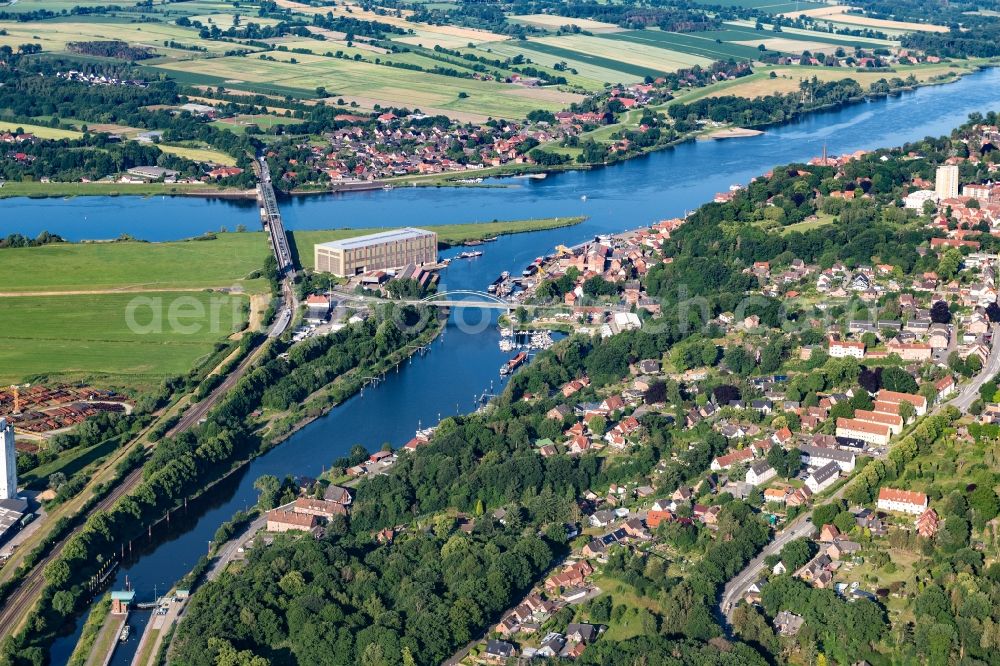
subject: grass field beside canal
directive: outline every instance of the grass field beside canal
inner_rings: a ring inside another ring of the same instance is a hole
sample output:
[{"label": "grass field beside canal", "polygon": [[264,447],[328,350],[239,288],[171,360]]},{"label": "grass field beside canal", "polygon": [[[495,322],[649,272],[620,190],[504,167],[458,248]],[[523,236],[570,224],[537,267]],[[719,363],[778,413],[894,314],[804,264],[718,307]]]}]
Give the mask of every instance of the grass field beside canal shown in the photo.
[{"label": "grass field beside canal", "polygon": [[[247,297],[204,291],[208,287],[242,286],[247,292],[265,292],[267,284],[261,279],[246,279],[262,267],[270,251],[263,232],[217,234],[215,239],[154,243],[132,242],[54,244],[40,247],[0,249],[0,284],[6,296],[0,297],[4,325],[0,330],[0,385],[48,377],[50,381],[88,380],[97,385],[144,387],[157,384],[165,377],[186,373],[212,352],[214,345],[244,327],[247,316]],[[498,235],[550,229],[578,224],[582,216],[431,226],[445,245]],[[384,230],[368,228],[291,232],[292,247],[305,269],[313,266],[313,244]]]},{"label": "grass field beside canal", "polygon": [[223,189],[210,184],[172,184],[155,182],[151,183],[129,183],[107,182],[76,183],[54,182],[44,183],[36,181],[22,182],[12,182],[8,181],[0,185],[0,199],[18,197],[40,198],[53,197],[98,196],[142,196],[171,195],[187,193],[208,193],[221,191]]},{"label": "grass field beside canal", "polygon": [[200,292],[163,292],[152,294],[98,294],[67,296],[9,297],[0,300],[4,323],[0,336],[0,384],[35,380],[44,375],[51,381],[90,380],[99,385],[150,386],[159,383],[163,378],[187,373],[213,351],[214,345],[243,327],[246,319],[247,298]]},{"label": "grass field beside canal", "polygon": [[214,239],[155,243],[136,242],[62,243],[38,247],[0,249],[0,293],[53,292],[116,290],[157,290],[219,288],[239,286],[250,292],[264,292],[268,287],[262,279],[250,280],[249,276],[262,267],[270,251],[263,232],[217,234]]}]

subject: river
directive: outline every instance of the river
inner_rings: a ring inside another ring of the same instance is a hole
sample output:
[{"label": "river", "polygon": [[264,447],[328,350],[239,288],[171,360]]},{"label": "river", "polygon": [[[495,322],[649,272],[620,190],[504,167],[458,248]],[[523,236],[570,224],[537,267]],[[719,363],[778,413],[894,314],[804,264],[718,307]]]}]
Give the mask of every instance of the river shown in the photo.
[{"label": "river", "polygon": [[[482,289],[503,270],[517,271],[558,244],[579,242],[598,233],[623,231],[689,211],[735,183],[743,183],[779,164],[810,159],[826,149],[831,155],[886,146],[947,133],[974,111],[1000,110],[1000,68],[972,74],[953,84],[923,88],[894,97],[815,114],[753,138],[691,142],[608,168],[557,174],[542,180],[516,179],[512,188],[412,188],[300,198],[282,201],[283,217],[288,230],[437,224],[550,216],[587,215],[587,221],[576,227],[504,237],[483,247],[483,258],[455,262],[442,274],[443,289]],[[204,552],[218,525],[257,499],[253,481],[263,474],[301,474],[314,476],[358,442],[376,451],[385,441],[399,447],[421,426],[433,425],[439,417],[472,410],[474,396],[500,384],[498,368],[509,355],[499,352],[496,327],[485,326],[477,333],[455,323],[457,313],[427,354],[416,356],[378,386],[357,395],[256,460],[241,473],[175,519],[168,534],[157,537],[118,571],[114,587],[122,587],[126,575],[144,601],[182,577]],[[254,205],[184,198],[94,198],[0,201],[3,231],[35,234],[45,229],[72,239],[113,238],[124,232],[149,240],[175,239],[241,224],[254,229],[257,219]],[[65,664],[82,629],[82,618],[70,633],[51,644],[52,664]],[[148,615],[134,614],[132,638],[115,655],[113,664],[128,664]]]}]

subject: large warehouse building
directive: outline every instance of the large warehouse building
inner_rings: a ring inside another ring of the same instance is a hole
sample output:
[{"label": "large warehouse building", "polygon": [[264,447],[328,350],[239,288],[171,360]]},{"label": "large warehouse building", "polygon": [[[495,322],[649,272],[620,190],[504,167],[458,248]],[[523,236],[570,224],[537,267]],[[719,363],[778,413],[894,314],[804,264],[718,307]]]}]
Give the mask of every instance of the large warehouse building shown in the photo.
[{"label": "large warehouse building", "polygon": [[410,264],[419,265],[437,262],[437,233],[415,228],[403,228],[353,238],[314,245],[315,266],[316,272],[326,272],[345,277],[377,270],[402,267]]}]

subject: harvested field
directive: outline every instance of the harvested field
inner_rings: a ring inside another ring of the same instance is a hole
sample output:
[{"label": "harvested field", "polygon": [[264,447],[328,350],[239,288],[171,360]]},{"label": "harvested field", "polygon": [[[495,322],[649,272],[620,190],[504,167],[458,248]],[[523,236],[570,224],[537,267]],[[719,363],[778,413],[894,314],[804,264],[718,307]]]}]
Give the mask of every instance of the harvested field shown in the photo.
[{"label": "harvested field", "polygon": [[947,32],[948,28],[944,26],[903,21],[879,19],[847,13],[854,8],[846,5],[834,5],[826,7],[788,12],[783,15],[793,18],[803,14],[812,18],[829,20],[834,22],[890,30],[909,32],[921,31],[928,32]]},{"label": "harvested field", "polygon": [[762,43],[768,50],[794,54],[799,54],[803,51],[807,50],[814,53],[820,52],[825,53],[834,53],[839,47],[835,45],[821,42],[801,41],[793,38],[770,38],[770,39],[735,41],[730,43],[752,47],[756,47]]},{"label": "harvested field", "polygon": [[533,44],[540,43],[577,52],[580,57],[601,58],[609,62],[624,63],[648,71],[659,73],[673,71],[698,64],[704,65],[711,64],[708,59],[662,46],[634,43],[625,48],[622,43],[602,36],[568,35],[569,36],[547,37],[529,42]]},{"label": "harvested field", "polygon": [[357,5],[348,5],[351,11],[346,13],[344,5],[315,7],[290,0],[277,0],[277,5],[305,14],[327,13],[331,12],[335,15],[344,15],[363,20],[376,21],[414,31],[414,35],[406,36],[392,36],[393,40],[413,44],[419,43],[428,48],[438,45],[448,48],[460,48],[472,43],[508,40],[507,36],[487,31],[457,26],[435,26],[407,21],[406,17],[413,14],[408,10],[400,10],[401,16],[384,15],[364,9]]},{"label": "harvested field", "polygon": [[633,31],[603,35],[599,39],[623,42],[622,49],[627,50],[634,44],[650,46],[668,50],[683,54],[687,57],[699,57],[713,61],[732,58],[743,59],[757,59],[760,55],[756,48],[725,42],[712,36],[712,32],[683,34],[650,29],[651,30]]},{"label": "harvested field", "polygon": [[551,29],[555,30],[566,25],[573,25],[590,32],[614,32],[624,30],[615,24],[581,18],[573,18],[550,14],[532,14],[528,15],[515,15],[508,17],[512,21],[546,29]]}]

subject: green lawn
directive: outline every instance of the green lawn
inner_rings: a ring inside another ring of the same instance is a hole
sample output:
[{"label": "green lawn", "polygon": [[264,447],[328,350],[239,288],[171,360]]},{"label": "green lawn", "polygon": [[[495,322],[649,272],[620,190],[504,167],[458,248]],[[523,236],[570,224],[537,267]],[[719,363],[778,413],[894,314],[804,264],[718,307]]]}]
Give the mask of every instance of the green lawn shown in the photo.
[{"label": "green lawn", "polygon": [[80,196],[113,196],[128,195],[149,196],[177,194],[187,192],[215,192],[221,189],[213,185],[205,184],[130,183],[104,182],[80,183],[71,183],[57,182],[43,183],[34,181],[24,182],[14,182],[6,181],[0,188],[0,198],[25,197],[34,198]]},{"label": "green lawn", "polygon": [[164,152],[176,155],[196,162],[218,164],[232,166],[236,165],[236,159],[228,154],[206,147],[177,146],[164,144],[158,144],[159,149]]},{"label": "green lawn", "polygon": [[41,125],[36,125],[11,121],[0,120],[0,131],[8,131],[12,132],[19,128],[25,132],[30,133],[41,139],[50,139],[54,140],[63,139],[74,139],[82,137],[82,133],[77,131],[54,128]]},{"label": "green lawn", "polygon": [[[439,244],[456,245],[466,241],[501,235],[544,230],[573,225],[581,222],[586,218],[580,217],[566,217],[562,218],[548,218],[449,225],[426,225],[421,228],[434,231],[438,234]],[[358,229],[341,229],[321,231],[289,231],[293,256],[298,256],[298,262],[303,268],[312,269],[314,265],[314,253],[313,248],[315,244],[345,239],[386,230],[382,228],[362,228]]]},{"label": "green lawn", "polygon": [[200,361],[212,353],[215,344],[243,327],[246,319],[247,303],[246,298],[206,292],[163,292],[152,294],[109,294],[76,296],[12,297],[0,299],[4,324],[0,332],[0,385],[34,379],[44,374],[52,381],[88,380],[100,385],[153,385],[165,377],[186,373]]},{"label": "green lawn", "polygon": [[246,281],[247,276],[262,267],[270,251],[264,232],[218,234],[216,239],[158,243],[129,242],[56,244],[31,248],[0,249],[0,292],[93,291],[112,289],[148,290],[217,288],[240,285],[250,291],[263,291],[266,287],[262,280]]},{"label": "green lawn", "polygon": [[68,478],[77,472],[103,459],[109,454],[117,450],[121,442],[119,438],[113,438],[89,447],[79,447],[63,453],[53,461],[35,468],[24,474],[19,474],[19,481],[27,487],[43,491],[47,486],[49,476],[54,473],[61,472]]},{"label": "green lawn", "polygon": [[796,223],[780,228],[780,234],[785,235],[795,232],[803,233],[807,231],[825,226],[833,222],[833,216],[821,213],[816,216],[816,219],[806,220],[802,222]]},{"label": "green lawn", "polygon": [[[592,577],[592,582],[601,589],[602,595],[611,595],[614,605],[625,605],[629,610],[644,608],[656,614],[662,614],[662,609],[653,599],[637,594],[632,587],[613,578],[598,574]],[[619,641],[643,634],[642,625],[635,616],[630,613],[617,622],[611,622],[603,637],[604,640],[610,640]]]}]

